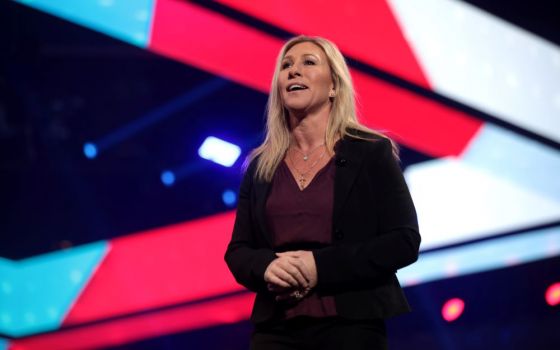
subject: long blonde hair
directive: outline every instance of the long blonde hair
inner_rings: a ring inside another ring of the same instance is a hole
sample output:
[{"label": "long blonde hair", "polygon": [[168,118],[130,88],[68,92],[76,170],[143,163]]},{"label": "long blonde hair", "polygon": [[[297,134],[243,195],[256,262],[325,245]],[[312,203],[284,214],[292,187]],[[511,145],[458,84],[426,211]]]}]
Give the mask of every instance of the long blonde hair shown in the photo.
[{"label": "long blonde hair", "polygon": [[[351,132],[352,129],[386,138],[388,137],[379,132],[368,128],[358,121],[355,106],[355,94],[351,77],[345,59],[335,44],[328,40],[320,37],[312,37],[301,35],[288,40],[283,46],[277,59],[267,106],[266,133],[265,139],[261,145],[253,150],[248,156],[244,164],[246,168],[254,159],[258,157],[255,176],[258,179],[270,182],[277,167],[283,159],[290,145],[291,136],[289,128],[287,111],[283,105],[278,85],[278,79],[282,61],[288,50],[297,44],[305,42],[310,42],[321,48],[326,55],[331,72],[336,96],[332,99],[332,104],[325,135],[325,144],[332,157],[334,150],[334,145],[338,139],[347,136],[358,138],[365,138]],[[395,143],[389,139],[393,146],[393,153],[398,159],[398,149]]]}]

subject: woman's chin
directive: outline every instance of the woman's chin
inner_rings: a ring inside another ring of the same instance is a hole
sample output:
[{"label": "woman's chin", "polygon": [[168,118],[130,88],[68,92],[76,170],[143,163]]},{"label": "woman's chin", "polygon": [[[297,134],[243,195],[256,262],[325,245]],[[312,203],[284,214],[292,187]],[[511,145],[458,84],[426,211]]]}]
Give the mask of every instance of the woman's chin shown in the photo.
[{"label": "woman's chin", "polygon": [[308,112],[317,108],[317,104],[313,101],[307,100],[302,100],[304,99],[300,100],[295,100],[287,101],[284,103],[284,107],[289,111],[293,113],[297,113],[299,114]]},{"label": "woman's chin", "polygon": [[302,112],[308,109],[309,108],[309,104],[302,101],[294,101],[291,103],[286,103],[285,106],[286,109],[291,112]]}]

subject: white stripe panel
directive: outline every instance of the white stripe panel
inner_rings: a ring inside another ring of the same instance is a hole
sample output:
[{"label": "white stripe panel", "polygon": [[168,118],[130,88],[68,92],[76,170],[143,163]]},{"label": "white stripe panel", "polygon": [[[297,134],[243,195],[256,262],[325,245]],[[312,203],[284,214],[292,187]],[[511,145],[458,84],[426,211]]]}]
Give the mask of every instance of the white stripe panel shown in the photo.
[{"label": "white stripe panel", "polygon": [[388,0],[406,38],[436,91],[502,119],[560,143],[560,47],[477,8],[459,1],[445,0]]},{"label": "white stripe panel", "polygon": [[560,220],[560,200],[521,186],[517,183],[500,177],[496,174],[460,161],[454,158],[444,158],[412,165],[406,169],[405,176],[417,209],[422,241],[421,249],[423,250],[471,240],[500,233]]},{"label": "white stripe panel", "polygon": [[546,229],[533,231],[513,236],[503,237],[439,251],[429,252],[421,254],[417,262],[398,271],[399,282],[404,286],[408,286],[469,274],[495,269],[508,267],[552,257],[560,255],[560,226]]},{"label": "white stripe panel", "polygon": [[461,156],[461,160],[473,167],[479,168],[492,173],[496,176],[512,181],[521,186],[558,201],[560,201],[560,152],[539,142],[529,139],[518,134],[486,122],[470,143]]}]

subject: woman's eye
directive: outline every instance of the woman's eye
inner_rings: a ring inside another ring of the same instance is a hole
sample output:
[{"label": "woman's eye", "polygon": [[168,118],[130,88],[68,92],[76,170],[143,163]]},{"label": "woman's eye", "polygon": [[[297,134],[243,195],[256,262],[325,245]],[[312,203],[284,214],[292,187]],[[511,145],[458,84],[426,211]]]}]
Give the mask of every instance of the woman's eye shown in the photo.
[{"label": "woman's eye", "polygon": [[307,65],[314,65],[315,63],[314,61],[310,60],[305,60],[304,64],[305,63]]},{"label": "woman's eye", "polygon": [[281,67],[283,69],[285,69],[289,67],[290,65],[290,63],[288,62],[286,62],[282,64]]}]

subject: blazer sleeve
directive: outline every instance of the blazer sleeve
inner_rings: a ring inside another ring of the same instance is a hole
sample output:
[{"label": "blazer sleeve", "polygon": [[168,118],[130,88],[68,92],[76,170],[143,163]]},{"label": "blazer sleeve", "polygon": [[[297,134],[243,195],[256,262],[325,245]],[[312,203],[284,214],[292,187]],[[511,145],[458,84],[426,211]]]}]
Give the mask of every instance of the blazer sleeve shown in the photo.
[{"label": "blazer sleeve", "polygon": [[264,280],[264,274],[268,265],[277,257],[272,249],[260,247],[256,247],[255,234],[256,229],[252,224],[251,190],[254,179],[254,162],[246,172],[244,176],[239,190],[236,216],[232,236],[227,248],[225,255],[225,260],[236,281],[248,289],[254,292],[266,291],[266,284]]},{"label": "blazer sleeve", "polygon": [[415,208],[403,175],[401,169],[392,153],[392,147],[390,141],[383,139],[376,146],[378,154],[378,162],[372,161],[374,167],[371,171],[378,174],[372,181],[379,181],[378,192],[381,197],[373,201],[377,201],[378,219],[377,236],[372,232],[365,241],[354,243],[342,243],[313,251],[316,263],[318,276],[318,283],[317,288],[342,288],[370,283],[393,274],[399,269],[413,263],[417,260],[421,238],[419,232]]}]

